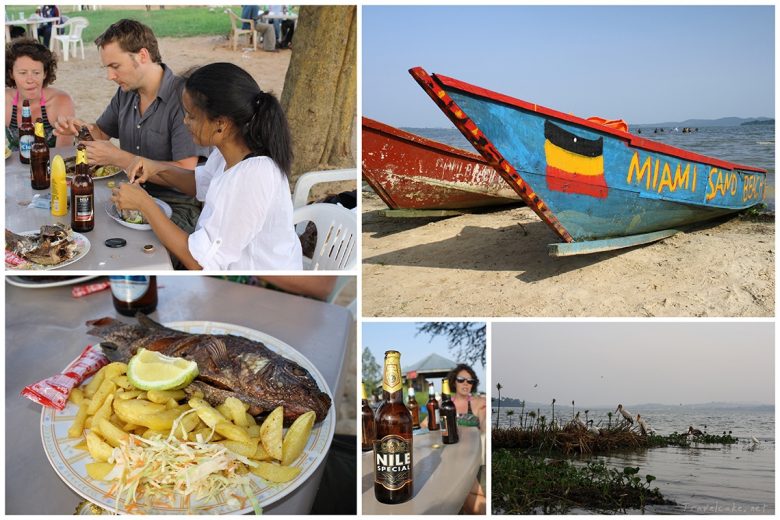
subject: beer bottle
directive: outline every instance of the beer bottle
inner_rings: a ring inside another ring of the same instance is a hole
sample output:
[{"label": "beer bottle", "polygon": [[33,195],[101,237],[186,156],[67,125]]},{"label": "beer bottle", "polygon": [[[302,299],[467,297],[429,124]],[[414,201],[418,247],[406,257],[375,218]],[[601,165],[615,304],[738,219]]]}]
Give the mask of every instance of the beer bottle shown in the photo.
[{"label": "beer bottle", "polygon": [[94,227],[94,186],[87,162],[86,149],[83,144],[79,144],[77,148],[75,174],[71,183],[71,196],[70,200],[71,214],[71,226],[74,231],[79,232],[86,232],[91,231]]},{"label": "beer bottle", "polygon": [[411,379],[409,383],[407,403],[407,407],[410,412],[412,417],[413,429],[420,429],[419,410],[419,405],[416,400],[414,387]]},{"label": "beer bottle", "polygon": [[377,438],[374,443],[374,473],[375,477],[374,488],[376,499],[380,502],[388,504],[397,504],[411,500],[413,491],[413,440],[411,415],[403,402],[403,389],[400,365],[400,353],[391,349],[385,353],[383,384],[383,402],[376,414]]},{"label": "beer bottle", "polygon": [[146,314],[153,312],[156,308],[158,302],[156,276],[109,276],[113,302],[116,311],[125,316],[134,316],[139,312]]},{"label": "beer bottle", "polygon": [[48,189],[50,184],[49,169],[49,161],[50,157],[48,144],[46,142],[43,122],[41,118],[38,118],[34,126],[35,140],[30,150],[31,187],[36,190]]},{"label": "beer bottle", "polygon": [[454,444],[458,442],[459,438],[457,424],[457,413],[455,405],[450,397],[450,391],[448,378],[442,381],[442,401],[440,407],[440,419],[442,434],[442,442],[445,444]]},{"label": "beer bottle", "polygon": [[87,126],[83,125],[79,128],[78,137],[79,142],[84,141],[94,141],[94,139],[91,134]]},{"label": "beer bottle", "polygon": [[439,430],[439,402],[436,400],[433,383],[429,383],[429,399],[426,405],[428,416],[428,427],[429,431],[434,431]]},{"label": "beer bottle", "polygon": [[30,153],[32,145],[35,139],[34,130],[31,117],[31,111],[29,101],[24,99],[22,109],[22,122],[19,128],[19,154],[20,162],[24,164],[30,164]]},{"label": "beer bottle", "polygon": [[371,408],[368,402],[365,382],[361,385],[362,389],[362,451],[369,451],[373,449],[374,442],[376,439],[376,428],[373,410]]}]

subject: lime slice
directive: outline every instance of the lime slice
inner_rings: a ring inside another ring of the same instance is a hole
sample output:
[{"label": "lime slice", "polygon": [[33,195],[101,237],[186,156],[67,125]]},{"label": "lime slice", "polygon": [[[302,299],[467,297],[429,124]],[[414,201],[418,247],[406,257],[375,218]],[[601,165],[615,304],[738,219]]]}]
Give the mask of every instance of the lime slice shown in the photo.
[{"label": "lime slice", "polygon": [[185,359],[166,356],[157,352],[140,349],[128,364],[127,375],[130,382],[137,388],[143,390],[167,390],[183,388],[193,381],[198,374],[198,368],[196,363]]}]

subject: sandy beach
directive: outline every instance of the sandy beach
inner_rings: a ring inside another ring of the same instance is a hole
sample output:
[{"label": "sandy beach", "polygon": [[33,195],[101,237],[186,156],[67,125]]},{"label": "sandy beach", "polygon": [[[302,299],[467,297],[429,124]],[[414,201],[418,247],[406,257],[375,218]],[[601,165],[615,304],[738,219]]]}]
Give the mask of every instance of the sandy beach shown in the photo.
[{"label": "sandy beach", "polygon": [[559,242],[551,230],[527,207],[514,207],[447,218],[385,218],[385,204],[369,189],[363,191],[363,223],[362,234],[363,270],[362,308],[364,316],[535,317],[769,317],[774,315],[775,273],[774,219],[759,221],[738,217],[706,223],[662,241],[645,246],[597,254],[562,258],[548,257],[547,244]]}]

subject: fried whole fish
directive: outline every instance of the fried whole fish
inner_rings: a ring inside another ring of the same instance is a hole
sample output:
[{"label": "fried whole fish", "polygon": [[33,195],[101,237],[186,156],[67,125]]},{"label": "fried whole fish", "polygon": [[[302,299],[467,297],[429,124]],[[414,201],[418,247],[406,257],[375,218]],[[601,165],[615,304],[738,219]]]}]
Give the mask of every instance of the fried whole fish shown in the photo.
[{"label": "fried whole fish", "polygon": [[43,265],[55,265],[72,258],[76,252],[76,244],[72,236],[72,231],[69,227],[60,224],[41,226],[39,233],[27,236],[16,234],[6,228],[5,233],[6,249],[32,262]]},{"label": "fried whole fish", "polygon": [[298,364],[272,351],[260,342],[232,335],[191,334],[166,328],[140,313],[136,316],[138,324],[128,324],[109,317],[85,322],[92,327],[87,333],[101,338],[101,346],[105,354],[113,361],[127,362],[140,348],[156,351],[168,356],[180,357],[197,362],[199,377],[185,389],[190,393],[199,390],[204,394],[205,399],[215,406],[223,403],[227,397],[233,396],[250,405],[248,413],[255,415],[270,411],[280,405],[284,407],[284,421],[287,426],[300,415],[310,410],[316,412],[316,421],[321,422],[325,418],[331,405],[331,399],[326,393],[321,391],[309,372]]}]

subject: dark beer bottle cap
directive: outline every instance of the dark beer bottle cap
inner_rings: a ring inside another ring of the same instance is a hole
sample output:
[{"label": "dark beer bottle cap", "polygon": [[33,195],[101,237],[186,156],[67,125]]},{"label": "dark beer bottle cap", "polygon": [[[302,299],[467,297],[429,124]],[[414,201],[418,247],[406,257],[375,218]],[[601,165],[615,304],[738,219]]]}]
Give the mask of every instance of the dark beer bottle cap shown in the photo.
[{"label": "dark beer bottle cap", "polygon": [[121,238],[110,238],[106,240],[105,240],[104,244],[108,247],[113,248],[119,248],[124,247],[127,243],[125,239]]}]

